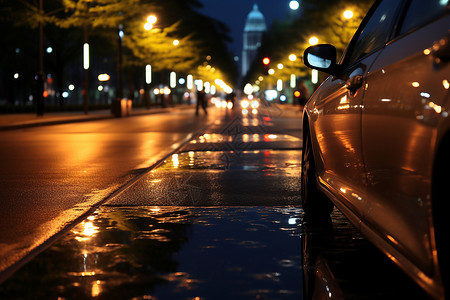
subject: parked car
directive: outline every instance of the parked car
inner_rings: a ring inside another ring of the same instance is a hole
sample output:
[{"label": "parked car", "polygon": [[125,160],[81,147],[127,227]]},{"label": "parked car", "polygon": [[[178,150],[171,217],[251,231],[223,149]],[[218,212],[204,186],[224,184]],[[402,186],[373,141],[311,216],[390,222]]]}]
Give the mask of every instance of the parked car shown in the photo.
[{"label": "parked car", "polygon": [[352,39],[340,60],[336,63],[336,48],[328,43],[309,47],[304,54],[305,66],[331,74],[308,100],[303,113],[302,201],[306,216],[317,218],[330,213],[335,206],[371,241],[433,297],[437,299],[450,299],[450,290],[448,261],[450,248],[445,241],[449,234],[447,206],[450,199],[450,95],[450,20],[448,0],[381,0],[375,2]]}]

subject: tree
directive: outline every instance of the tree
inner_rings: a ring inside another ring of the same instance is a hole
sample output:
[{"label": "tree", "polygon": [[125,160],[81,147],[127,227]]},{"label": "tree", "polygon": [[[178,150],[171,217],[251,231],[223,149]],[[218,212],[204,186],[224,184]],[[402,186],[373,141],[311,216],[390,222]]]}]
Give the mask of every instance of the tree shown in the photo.
[{"label": "tree", "polygon": [[194,68],[198,58],[195,50],[198,49],[197,44],[192,40],[190,36],[178,37],[179,29],[179,22],[164,28],[157,28],[146,31],[143,26],[143,22],[139,20],[132,24],[130,30],[134,34],[125,35],[124,40],[124,44],[133,54],[137,60],[128,62],[132,64],[150,63],[155,71],[167,69],[173,70],[179,72],[189,72]]}]

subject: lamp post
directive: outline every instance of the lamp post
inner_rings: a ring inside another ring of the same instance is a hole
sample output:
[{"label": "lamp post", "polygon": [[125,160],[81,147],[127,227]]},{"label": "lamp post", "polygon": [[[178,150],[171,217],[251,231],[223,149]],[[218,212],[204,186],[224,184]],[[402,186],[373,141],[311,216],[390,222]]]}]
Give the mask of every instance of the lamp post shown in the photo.
[{"label": "lamp post", "polygon": [[[148,31],[149,31],[154,28],[154,24],[158,21],[158,18],[154,15],[149,15],[146,20],[147,21],[144,25],[144,29]],[[161,106],[164,107],[165,105],[164,97],[164,93],[158,93],[156,97],[156,101],[159,96],[161,100]],[[151,65],[147,65],[146,69],[150,74],[151,75],[151,67],[147,67]],[[148,88],[148,85],[151,83],[147,81],[146,82],[146,88]],[[163,77],[163,71],[161,71],[161,80]]]},{"label": "lamp post", "polygon": [[122,50],[122,41],[124,34],[123,29],[123,25],[119,23],[118,30],[118,61],[117,65],[118,77],[118,84],[116,97],[119,102],[123,97],[123,88],[122,67],[122,55],[123,57]]},{"label": "lamp post", "polygon": [[83,93],[83,101],[84,113],[88,115],[89,97],[89,83],[88,85],[89,79],[89,64],[90,66],[89,50],[87,24],[85,24],[84,27],[84,35],[83,56],[83,66],[84,72]]},{"label": "lamp post", "polygon": [[[296,75],[292,73],[290,77],[290,86],[292,89],[296,88]],[[289,57],[289,62],[290,60],[293,64],[297,59],[297,56],[294,54],[290,54]]]},{"label": "lamp post", "polygon": [[37,83],[37,92],[36,107],[37,115],[40,116],[44,115],[44,84],[45,78],[44,80],[43,59],[43,23],[42,19],[43,13],[43,0],[39,0],[39,12],[40,16],[39,25],[39,72],[36,77]]}]

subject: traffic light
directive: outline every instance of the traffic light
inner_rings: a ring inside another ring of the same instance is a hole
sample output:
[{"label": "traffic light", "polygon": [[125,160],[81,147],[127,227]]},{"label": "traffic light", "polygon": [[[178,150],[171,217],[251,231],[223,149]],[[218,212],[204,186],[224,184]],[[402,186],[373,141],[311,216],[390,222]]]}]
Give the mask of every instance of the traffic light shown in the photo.
[{"label": "traffic light", "polygon": [[267,75],[268,75],[269,66],[270,62],[270,58],[268,57],[264,57],[262,60],[264,70],[264,74]]},{"label": "traffic light", "polygon": [[301,94],[299,90],[295,90],[293,96],[294,94],[294,104],[301,104],[300,102],[300,98]]}]

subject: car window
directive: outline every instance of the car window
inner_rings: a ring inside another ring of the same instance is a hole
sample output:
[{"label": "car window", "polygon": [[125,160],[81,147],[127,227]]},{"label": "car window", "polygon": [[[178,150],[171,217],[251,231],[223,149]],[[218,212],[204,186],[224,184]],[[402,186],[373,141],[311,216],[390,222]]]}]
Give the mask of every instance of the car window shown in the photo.
[{"label": "car window", "polygon": [[382,46],[387,42],[391,32],[394,19],[396,15],[397,8],[401,0],[388,0],[386,1],[382,1],[376,9],[364,27],[354,45],[349,64],[353,63],[363,56]]},{"label": "car window", "polygon": [[411,0],[405,16],[399,33],[402,34],[407,32],[426,23],[428,21],[432,19],[445,11],[450,0]]}]

